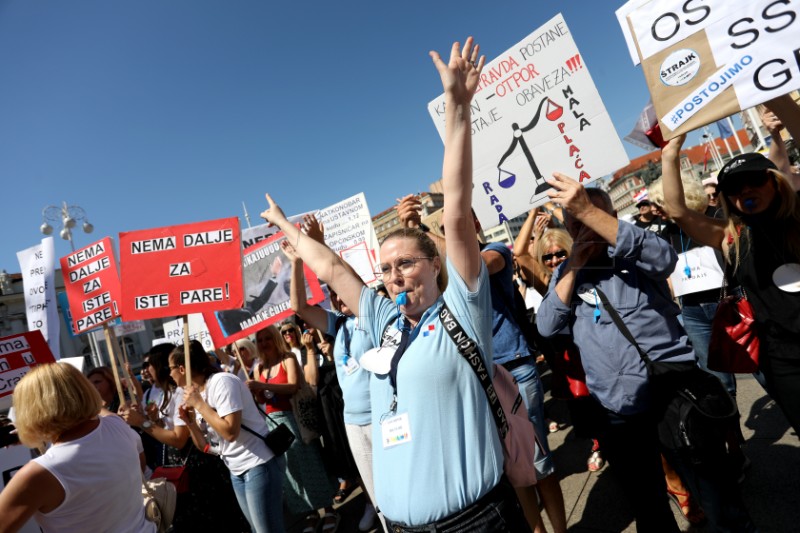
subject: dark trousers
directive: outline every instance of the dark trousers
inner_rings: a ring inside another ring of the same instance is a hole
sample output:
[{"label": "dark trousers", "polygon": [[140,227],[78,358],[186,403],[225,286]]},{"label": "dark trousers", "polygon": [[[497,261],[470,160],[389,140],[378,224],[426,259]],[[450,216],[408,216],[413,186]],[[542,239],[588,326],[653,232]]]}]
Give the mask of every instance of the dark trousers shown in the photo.
[{"label": "dark trousers", "polygon": [[409,526],[386,520],[389,533],[529,533],[530,529],[528,525],[514,489],[504,476],[498,485],[476,502],[459,512],[431,524],[416,526]]},{"label": "dark trousers", "polygon": [[603,454],[611,466],[610,472],[620,481],[624,493],[632,508],[638,533],[680,533],[669,505],[666,483],[662,466],[656,422],[648,415],[624,416],[605,410],[606,419],[599,423],[596,434]]},{"label": "dark trousers", "polygon": [[800,348],[796,339],[784,340],[764,335],[761,340],[760,357],[759,364],[766,380],[766,387],[769,394],[778,404],[796,433],[800,436]]},{"label": "dark trousers", "polygon": [[664,451],[666,458],[679,475],[696,501],[700,503],[708,521],[706,530],[721,533],[751,533],[757,530],[744,505],[737,479],[738,470],[729,460],[727,456],[719,457],[718,460],[701,465],[692,465],[690,461],[675,451]]}]

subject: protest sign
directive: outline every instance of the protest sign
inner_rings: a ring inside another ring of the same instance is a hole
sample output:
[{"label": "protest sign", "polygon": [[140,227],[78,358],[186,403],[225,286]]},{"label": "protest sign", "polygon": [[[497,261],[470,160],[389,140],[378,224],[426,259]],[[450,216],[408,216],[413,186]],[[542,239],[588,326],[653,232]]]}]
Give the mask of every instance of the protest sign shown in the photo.
[{"label": "protest sign", "polygon": [[[243,262],[245,294],[246,294],[244,307],[240,309],[203,313],[203,317],[210,333],[214,345],[220,347],[247,336],[271,324],[279,322],[293,314],[290,304],[291,261],[282,252],[280,244],[286,237],[280,232],[245,250]],[[321,301],[323,296],[318,279],[310,269],[304,265],[305,283],[305,292],[308,303],[312,305]]]},{"label": "protest sign", "polygon": [[724,284],[724,274],[713,249],[707,246],[703,246],[689,250],[680,254],[674,271],[670,276],[674,296],[682,296],[686,294],[695,293],[710,290],[718,289]]},{"label": "protest sign", "polygon": [[[262,224],[242,229],[242,243],[244,250],[274,235],[280,231],[278,227],[267,223]],[[291,223],[296,225],[302,223],[303,218],[306,214],[310,214],[310,212],[286,217]]]},{"label": "protest sign", "polygon": [[[563,17],[559,14],[494,60],[484,66],[476,93],[471,104],[473,149],[473,207],[484,229],[493,227],[548,201],[546,191],[551,187],[544,181],[557,171],[572,177],[585,185],[626,165],[629,161],[619,138]],[[444,138],[444,95],[429,104],[428,109],[440,134]]]},{"label": "protest sign", "polygon": [[800,22],[797,11],[789,2],[780,0],[688,0],[652,0],[632,10],[627,17],[630,32],[636,45],[664,139],[669,139],[800,88]]},{"label": "protest sign", "polygon": [[365,197],[362,192],[319,211],[317,218],[324,227],[324,237],[326,245],[341,256],[358,274],[367,285],[378,281],[374,273],[375,265],[379,263],[379,245]]},{"label": "protest sign", "polygon": [[23,279],[23,286],[27,320],[29,330],[40,330],[57,359],[60,355],[59,339],[60,335],[60,327],[55,290],[55,260],[54,243],[52,237],[44,237],[41,243],[17,253]]},{"label": "protest sign", "polygon": [[241,243],[238,219],[234,217],[197,223],[120,233],[120,266],[122,290],[121,311],[125,320],[141,320],[240,307],[243,303],[242,282]]},{"label": "protest sign", "polygon": [[31,368],[39,364],[56,362],[54,357],[40,330],[31,331],[6,337],[0,338],[0,398],[13,394],[15,386]]},{"label": "protest sign", "polygon": [[119,316],[120,286],[111,238],[107,237],[59,259],[60,260],[65,289],[69,303],[72,330],[79,334],[106,323]]},{"label": "protest sign", "polygon": [[[7,486],[12,477],[26,464],[33,458],[36,453],[34,450],[21,445],[13,445],[15,446],[0,447],[0,493]],[[32,517],[18,529],[14,529],[19,533],[40,533],[41,530],[34,519]]]},{"label": "protest sign", "polygon": [[[190,314],[188,317],[189,331],[189,340],[198,340],[206,351],[210,351],[214,350],[214,345],[202,314]],[[178,345],[182,343],[184,333],[183,322],[180,318],[175,320],[167,321],[163,321],[164,338],[164,342]]]},{"label": "protest sign", "polygon": [[[360,193],[315,212],[310,212],[287,217],[292,224],[301,224],[304,216],[313,213],[324,227],[324,239],[327,246],[337,253],[354,268],[364,282],[368,284],[377,282],[373,267],[379,262],[379,246],[364,193]],[[277,227],[264,224],[242,230],[242,238],[245,249],[277,233]]]}]

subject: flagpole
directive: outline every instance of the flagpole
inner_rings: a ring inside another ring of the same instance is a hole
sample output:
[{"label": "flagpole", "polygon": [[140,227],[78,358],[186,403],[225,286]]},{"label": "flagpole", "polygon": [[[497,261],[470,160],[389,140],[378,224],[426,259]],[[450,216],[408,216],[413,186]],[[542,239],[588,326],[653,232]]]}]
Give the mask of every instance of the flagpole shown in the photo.
[{"label": "flagpole", "polygon": [[734,124],[730,116],[726,119],[732,132],[739,151],[740,155],[744,153],[744,150],[738,135],[738,131],[735,129]]}]

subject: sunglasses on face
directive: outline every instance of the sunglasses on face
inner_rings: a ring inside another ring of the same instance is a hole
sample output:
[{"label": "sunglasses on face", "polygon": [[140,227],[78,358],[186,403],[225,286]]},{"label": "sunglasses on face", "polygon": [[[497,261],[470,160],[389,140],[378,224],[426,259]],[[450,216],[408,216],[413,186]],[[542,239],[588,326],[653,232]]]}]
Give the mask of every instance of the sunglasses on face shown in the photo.
[{"label": "sunglasses on face", "polygon": [[280,332],[282,333],[280,334],[285,335],[290,334],[294,334],[296,333],[292,330],[284,330]]},{"label": "sunglasses on face", "polygon": [[741,194],[744,188],[748,186],[753,187],[762,187],[768,182],[770,175],[766,172],[760,173],[737,175],[727,179],[722,187],[722,192],[729,196],[735,196]]},{"label": "sunglasses on face", "polygon": [[556,258],[559,259],[564,259],[568,256],[567,251],[561,250],[554,253],[542,254],[541,258],[543,262],[547,262],[552,260]]}]

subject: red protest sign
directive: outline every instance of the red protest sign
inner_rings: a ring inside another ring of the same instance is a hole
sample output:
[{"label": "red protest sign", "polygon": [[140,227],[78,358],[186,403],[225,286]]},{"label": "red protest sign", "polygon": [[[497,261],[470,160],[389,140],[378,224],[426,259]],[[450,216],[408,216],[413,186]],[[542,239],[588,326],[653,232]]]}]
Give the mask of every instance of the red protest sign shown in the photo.
[{"label": "red protest sign", "polygon": [[120,268],[122,289],[121,310],[126,321],[182,315],[241,307],[243,302],[241,238],[238,219],[234,217],[197,223],[120,233]]},{"label": "red protest sign", "polygon": [[68,298],[73,330],[77,335],[111,320],[120,315],[118,303],[121,297],[117,267],[111,239],[107,237],[60,259],[66,294]]},{"label": "red protest sign", "polygon": [[[246,249],[244,253],[243,263],[246,300],[243,308],[237,309],[204,313],[204,318],[214,345],[218,347],[228,344],[293,315],[290,303],[291,262],[283,253],[280,244],[286,237],[280,232]],[[305,285],[305,292],[308,304],[313,305],[322,301],[324,297],[319,281],[311,269],[304,265]]]},{"label": "red protest sign", "polygon": [[47,363],[54,363],[55,359],[40,330],[32,331],[6,337],[0,338],[0,398],[13,394],[16,385],[35,365]]}]

